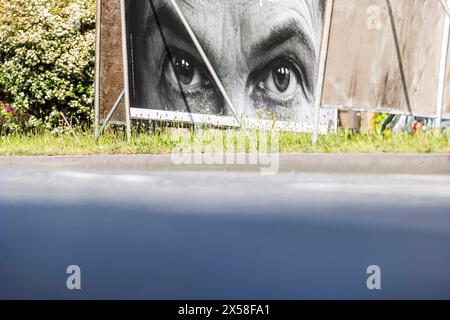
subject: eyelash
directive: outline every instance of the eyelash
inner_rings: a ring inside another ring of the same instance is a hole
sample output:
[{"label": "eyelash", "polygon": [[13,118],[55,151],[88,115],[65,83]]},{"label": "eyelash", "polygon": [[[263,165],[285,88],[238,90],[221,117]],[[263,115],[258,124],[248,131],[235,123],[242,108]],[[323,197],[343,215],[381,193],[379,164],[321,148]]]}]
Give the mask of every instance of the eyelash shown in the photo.
[{"label": "eyelash", "polygon": [[[174,84],[172,80],[164,80],[164,82],[163,86],[168,94],[168,96],[172,96],[172,95],[176,96],[180,96],[182,94],[178,85]],[[186,90],[186,88],[183,88],[183,92],[184,94],[187,98],[196,99],[201,97],[204,95],[206,90],[202,88],[198,88],[194,90]]]},{"label": "eyelash", "polygon": [[271,93],[272,92],[268,90],[264,90],[262,98],[268,105],[272,105],[277,106],[289,104],[290,107],[293,96],[290,99],[284,100],[279,97],[277,97]]}]

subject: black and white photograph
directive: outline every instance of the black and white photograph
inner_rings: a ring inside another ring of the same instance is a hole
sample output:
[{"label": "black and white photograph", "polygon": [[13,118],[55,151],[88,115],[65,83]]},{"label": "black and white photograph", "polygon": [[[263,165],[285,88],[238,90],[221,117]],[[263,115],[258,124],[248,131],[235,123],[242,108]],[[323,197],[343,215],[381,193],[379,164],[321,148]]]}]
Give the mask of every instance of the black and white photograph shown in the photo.
[{"label": "black and white photograph", "polygon": [[[325,0],[241,0],[236,1],[224,0],[213,1],[201,0],[185,0],[176,2],[169,0],[127,0],[126,5],[127,36],[130,84],[130,103],[132,108],[170,111],[203,115],[246,118],[297,123],[305,130],[312,127],[316,80],[322,31]],[[322,131],[334,128],[335,111],[323,111],[321,120]],[[189,27],[194,35],[188,32]],[[183,19],[189,26],[183,24]]]}]

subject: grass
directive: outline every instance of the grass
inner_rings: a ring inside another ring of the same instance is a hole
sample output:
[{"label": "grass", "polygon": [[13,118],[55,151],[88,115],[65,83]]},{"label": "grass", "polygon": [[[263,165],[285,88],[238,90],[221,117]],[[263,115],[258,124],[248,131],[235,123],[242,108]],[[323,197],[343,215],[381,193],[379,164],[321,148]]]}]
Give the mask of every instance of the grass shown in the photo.
[{"label": "grass", "polygon": [[[75,155],[102,155],[125,154],[170,154],[179,145],[180,129],[176,130],[162,129],[150,132],[134,132],[131,143],[127,143],[125,133],[121,130],[109,128],[98,142],[94,142],[92,131],[81,131],[74,134],[55,135],[48,132],[33,134],[15,134],[0,137],[0,156],[52,156]],[[320,137],[318,144],[314,146],[311,143],[311,134],[281,133],[279,147],[281,153],[432,153],[450,153],[450,135],[437,135],[433,133],[421,133],[414,135],[403,133],[394,135],[372,134],[354,134],[350,132],[341,131],[336,134]],[[210,130],[205,133],[205,138],[202,144],[205,151],[220,150],[215,143],[214,137],[218,135],[218,130]],[[247,142],[246,151],[250,150],[248,142],[252,139],[248,133],[238,132],[237,135],[245,136]],[[184,136],[188,136],[192,142],[194,138],[191,131],[183,131]]]}]

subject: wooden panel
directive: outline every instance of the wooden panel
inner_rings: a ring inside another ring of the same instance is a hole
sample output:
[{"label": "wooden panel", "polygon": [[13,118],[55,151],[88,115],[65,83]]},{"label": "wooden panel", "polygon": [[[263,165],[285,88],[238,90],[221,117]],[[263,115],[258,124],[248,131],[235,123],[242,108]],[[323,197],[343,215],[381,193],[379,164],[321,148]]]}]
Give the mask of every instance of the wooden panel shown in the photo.
[{"label": "wooden panel", "polygon": [[359,109],[384,112],[389,111],[422,115],[435,115],[441,50],[444,25],[444,13],[438,0],[335,0],[335,4],[322,103],[326,105],[343,106],[353,109]]},{"label": "wooden panel", "polygon": [[446,118],[450,119],[450,50],[448,51],[447,60],[447,70],[446,75],[445,90],[444,103],[443,116]]},{"label": "wooden panel", "polygon": [[[450,74],[448,71],[449,76],[447,77],[446,92],[444,108],[443,113],[443,117],[449,119],[450,119],[450,92],[449,88],[450,84],[449,85],[450,78]],[[450,61],[449,59],[448,61]]]},{"label": "wooden panel", "polygon": [[[105,119],[117,98],[124,88],[122,52],[121,25],[120,0],[96,0],[102,2],[101,7],[101,14],[100,21],[101,25],[100,58],[100,120]],[[124,113],[124,105],[122,103],[112,120],[122,122],[125,120]]]}]

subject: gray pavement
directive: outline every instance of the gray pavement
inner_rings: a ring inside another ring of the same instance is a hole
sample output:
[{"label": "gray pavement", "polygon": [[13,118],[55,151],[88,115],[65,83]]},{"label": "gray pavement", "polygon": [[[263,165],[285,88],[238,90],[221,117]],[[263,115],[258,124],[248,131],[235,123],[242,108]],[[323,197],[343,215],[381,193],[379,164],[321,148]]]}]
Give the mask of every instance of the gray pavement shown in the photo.
[{"label": "gray pavement", "polygon": [[[258,172],[201,170],[181,171],[167,171],[157,167],[150,170],[122,170],[106,166],[101,170],[79,170],[58,166],[52,170],[41,168],[8,168],[0,162],[0,298],[36,298],[91,299],[95,298],[180,299],[251,299],[352,298],[372,299],[389,298],[450,298],[450,175],[319,173],[283,170],[278,175],[262,176]],[[66,267],[78,264],[82,270],[82,291],[73,292],[66,289]],[[366,285],[368,265],[379,265],[382,271],[382,291],[369,291]]]},{"label": "gray pavement", "polygon": [[[283,172],[311,172],[334,173],[401,174],[450,175],[450,154],[280,154],[279,159],[279,169]],[[110,156],[35,157],[0,157],[0,169],[32,170],[71,171],[96,172],[102,171],[131,172],[166,171],[221,171],[225,170],[232,171],[260,171],[261,166],[243,165],[175,165],[171,155],[113,155]]]}]

